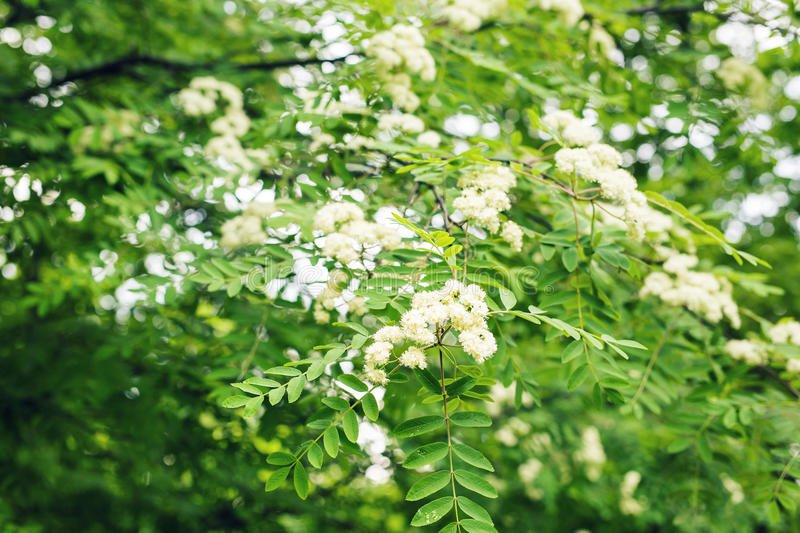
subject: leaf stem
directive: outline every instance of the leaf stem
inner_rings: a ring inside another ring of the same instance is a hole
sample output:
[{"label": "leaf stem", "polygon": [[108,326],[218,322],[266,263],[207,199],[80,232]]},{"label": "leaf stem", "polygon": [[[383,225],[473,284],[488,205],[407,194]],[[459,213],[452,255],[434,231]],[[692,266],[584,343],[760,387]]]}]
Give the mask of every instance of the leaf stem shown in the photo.
[{"label": "leaf stem", "polygon": [[461,527],[458,512],[458,502],[457,498],[453,460],[453,454],[451,432],[450,422],[447,403],[447,393],[445,384],[444,361],[443,352],[440,346],[439,351],[440,374],[443,405],[443,412],[445,420],[447,439],[450,478],[453,497],[457,531],[461,531]]}]

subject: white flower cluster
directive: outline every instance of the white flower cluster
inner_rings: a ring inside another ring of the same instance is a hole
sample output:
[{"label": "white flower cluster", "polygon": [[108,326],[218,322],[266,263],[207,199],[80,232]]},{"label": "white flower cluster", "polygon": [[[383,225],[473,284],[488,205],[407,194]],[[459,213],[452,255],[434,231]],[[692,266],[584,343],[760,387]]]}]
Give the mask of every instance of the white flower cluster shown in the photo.
[{"label": "white flower cluster", "polygon": [[771,327],[768,334],[771,341],[778,344],[790,344],[800,346],[800,322],[791,320],[781,322]]},{"label": "white flower cluster", "polygon": [[726,491],[730,493],[730,501],[735,505],[742,503],[745,498],[744,492],[741,484],[736,481],[726,474],[722,473],[720,477],[723,486]]},{"label": "white flower cluster", "polygon": [[589,47],[592,52],[596,52],[609,59],[614,60],[618,54],[618,50],[614,38],[605,30],[601,24],[594,22],[591,27],[589,34]]},{"label": "white flower cluster", "polygon": [[387,249],[394,249],[400,245],[401,239],[398,233],[391,227],[366,220],[363,211],[355,204],[348,202],[334,202],[326,205],[319,210],[314,220],[314,229],[325,234],[323,249],[324,254],[346,265],[364,259],[366,254],[375,254],[380,248]]},{"label": "white flower cluster", "polygon": [[[749,365],[767,365],[770,361],[770,346],[766,343],[748,340],[734,340],[726,341],[725,351],[731,358],[742,361]],[[800,323],[793,320],[786,320],[771,327],[768,332],[769,341],[776,344],[788,344],[800,346]],[[800,373],[800,358],[788,356],[785,361],[786,371],[792,374]],[[778,356],[783,355],[780,350],[775,350]]]},{"label": "white flower cluster", "polygon": [[743,91],[749,96],[754,104],[762,107],[769,104],[769,94],[768,90],[769,82],[762,72],[756,66],[746,63],[735,57],[731,57],[724,60],[720,66],[716,71],[716,74],[722,82],[724,87],[730,91]]},{"label": "white flower cluster", "polygon": [[768,361],[765,345],[749,340],[728,340],[725,346],[725,350],[731,358],[742,361],[749,365],[757,366],[766,364]]},{"label": "white flower cluster", "polygon": [[530,459],[518,467],[518,473],[521,480],[527,485],[532,484],[538,476],[544,466],[542,462],[535,458],[530,458]]},{"label": "white flower cluster", "polygon": [[365,101],[361,93],[358,89],[352,89],[343,85],[338,87],[338,98],[331,92],[324,92],[317,90],[311,90],[305,87],[299,87],[295,90],[295,94],[303,101],[303,111],[307,113],[322,115],[328,117],[340,117],[346,113],[361,114],[366,112],[367,106]]},{"label": "white flower cluster", "polygon": [[[508,167],[483,165],[469,170],[459,178],[458,185],[462,190],[460,196],[454,200],[453,205],[467,221],[492,233],[497,233],[501,228],[500,213],[512,207],[508,193],[510,189],[516,185],[516,177]],[[508,221],[503,224],[501,237],[510,244],[515,251],[521,250],[522,242],[522,230],[516,223]]]},{"label": "white flower cluster", "polygon": [[384,326],[373,335],[374,342],[365,349],[365,374],[372,383],[384,383],[386,378],[380,367],[388,363],[397,344],[409,344],[398,358],[399,364],[412,368],[423,368],[427,366],[424,350],[437,343],[439,334],[450,326],[457,330],[459,341],[464,351],[481,364],[498,350],[495,338],[487,326],[486,319],[489,310],[485,300],[485,292],[477,285],[466,285],[455,280],[448,280],[440,290],[418,292],[412,297],[411,308],[402,315],[399,325]]},{"label": "white flower cluster", "polygon": [[422,133],[425,129],[425,124],[421,119],[412,114],[393,112],[391,113],[384,113],[379,116],[377,126],[379,130],[397,133]]},{"label": "white flower cluster", "polygon": [[[771,341],[778,344],[788,344],[800,346],[800,322],[793,320],[779,322],[779,323],[770,328],[768,335]],[[800,358],[794,357],[786,360],[786,369],[789,373],[796,374],[800,374]]]},{"label": "white flower cluster", "polygon": [[[377,127],[378,133],[375,138],[382,141],[391,141],[397,137],[404,135],[418,134],[416,140],[419,145],[429,146],[436,149],[441,143],[441,138],[440,134],[432,130],[426,130],[424,122],[415,115],[393,111],[388,113],[383,113],[378,116],[378,122]],[[349,141],[346,147],[351,148],[354,143]],[[371,142],[367,147],[375,144]]]},{"label": "white flower cluster", "polygon": [[633,497],[633,495],[641,480],[641,474],[636,471],[627,471],[620,486],[620,492],[621,496],[620,505],[620,509],[623,514],[630,515],[640,515],[644,510],[644,505]]},{"label": "white flower cluster", "polygon": [[231,83],[218,80],[212,77],[206,76],[194,78],[188,87],[180,91],[177,98],[179,106],[190,116],[206,116],[216,112],[218,102],[224,101],[223,115],[211,122],[210,128],[216,135],[207,142],[204,150],[207,156],[246,171],[255,168],[254,160],[264,160],[265,154],[260,150],[249,150],[244,148],[239,139],[249,131],[251,123],[243,108],[243,96],[241,90]]},{"label": "white flower cluster", "polygon": [[655,295],[669,305],[686,307],[691,311],[699,314],[712,323],[717,323],[726,317],[736,329],[741,325],[738,307],[732,297],[732,286],[728,280],[706,272],[700,272],[689,270],[697,265],[698,261],[696,256],[681,254],[675,254],[662,264],[665,272],[654,272],[648,275],[640,292],[640,296]]},{"label": "white flower cluster", "polygon": [[334,270],[329,274],[328,281],[324,289],[316,296],[313,309],[313,315],[316,322],[322,324],[330,322],[331,318],[330,313],[334,311],[346,312],[351,313],[357,316],[361,316],[367,313],[366,300],[362,297],[353,295],[350,291],[346,290],[348,283],[347,275],[343,272],[339,270]]},{"label": "white flower cluster", "polygon": [[602,468],[606,461],[606,457],[598,429],[593,426],[586,427],[581,435],[582,445],[580,449],[575,453],[575,459],[584,465],[587,478],[592,481],[597,481],[600,477],[602,472]]},{"label": "white flower cluster", "polygon": [[397,24],[390,29],[376,34],[364,42],[364,48],[367,55],[375,59],[378,67],[378,74],[386,90],[398,107],[411,111],[419,107],[419,99],[412,89],[409,73],[419,75],[422,80],[431,81],[435,78],[435,63],[433,57],[425,47],[425,39],[416,27],[405,24]]},{"label": "white flower cluster", "polygon": [[580,0],[539,0],[539,6],[543,9],[557,12],[562,22],[568,26],[573,26],[581,20],[584,14],[584,10]]},{"label": "white flower cluster", "polygon": [[601,133],[588,120],[577,118],[573,113],[568,111],[559,110],[546,114],[542,119],[542,124],[550,131],[556,134],[569,146],[585,146],[599,142],[601,138]]},{"label": "white flower cluster", "polygon": [[576,176],[587,181],[598,183],[604,197],[622,207],[621,219],[627,224],[630,234],[638,239],[642,239],[647,232],[661,233],[672,226],[671,219],[649,207],[645,195],[637,189],[637,180],[627,171],[621,168],[622,156],[617,150],[606,144],[599,143],[600,138],[596,131],[585,121],[577,118],[569,112],[560,111],[544,116],[542,123],[555,132],[568,144],[585,147],[571,148],[563,148],[555,154],[556,167],[562,173]]},{"label": "white flower cluster", "polygon": [[267,237],[263,226],[267,219],[276,212],[274,204],[269,202],[254,201],[247,206],[243,213],[226,221],[221,227],[221,237],[220,244],[227,249],[232,249],[251,244],[262,244]]},{"label": "white flower cluster", "polygon": [[451,25],[458,29],[466,32],[470,32],[479,28],[484,20],[498,16],[507,6],[507,0],[452,0],[448,6],[444,8],[443,13]]}]

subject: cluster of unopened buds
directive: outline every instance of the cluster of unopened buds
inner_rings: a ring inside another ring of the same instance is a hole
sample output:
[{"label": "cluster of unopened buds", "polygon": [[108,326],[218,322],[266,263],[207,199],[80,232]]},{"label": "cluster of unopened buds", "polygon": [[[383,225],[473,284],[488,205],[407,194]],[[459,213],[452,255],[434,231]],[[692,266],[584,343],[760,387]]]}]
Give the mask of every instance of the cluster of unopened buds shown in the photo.
[{"label": "cluster of unopened buds", "polygon": [[478,363],[484,362],[496,352],[497,346],[494,336],[488,328],[486,320],[489,310],[486,301],[486,294],[477,284],[466,285],[456,280],[450,280],[439,290],[417,292],[412,298],[411,308],[402,315],[398,325],[386,325],[373,334],[373,343],[364,349],[365,376],[373,383],[381,384],[386,382],[386,373],[380,368],[389,363],[394,353],[400,353],[397,360],[401,365],[411,368],[425,368],[427,364],[425,351],[437,345],[444,344],[446,335],[457,332],[459,346]]}]

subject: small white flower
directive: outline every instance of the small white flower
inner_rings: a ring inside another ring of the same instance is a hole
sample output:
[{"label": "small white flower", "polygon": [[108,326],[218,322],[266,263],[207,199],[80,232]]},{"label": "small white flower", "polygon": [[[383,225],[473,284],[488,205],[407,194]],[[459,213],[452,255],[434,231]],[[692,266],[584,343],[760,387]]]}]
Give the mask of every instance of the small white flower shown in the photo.
[{"label": "small white flower", "polygon": [[374,340],[379,342],[400,343],[404,338],[403,332],[401,328],[397,326],[384,326],[373,335]]},{"label": "small white flower", "polygon": [[800,345],[800,322],[790,320],[781,322],[770,328],[769,332],[769,336],[772,341],[779,344],[785,344]]},{"label": "small white flower", "polygon": [[390,359],[393,346],[390,342],[376,342],[365,348],[365,360],[367,364],[377,366],[386,364]]},{"label": "small white flower", "polygon": [[725,350],[733,359],[743,361],[750,365],[762,365],[767,363],[767,359],[766,350],[764,346],[758,343],[748,340],[729,340],[725,346]]},{"label": "small white flower", "polygon": [[419,368],[423,369],[427,367],[427,363],[424,351],[416,346],[411,346],[400,356],[399,360],[402,365],[411,368]]},{"label": "small white flower", "polygon": [[501,238],[510,245],[513,251],[520,252],[522,248],[523,234],[522,230],[519,225],[512,221],[506,221],[503,225],[501,233]]}]

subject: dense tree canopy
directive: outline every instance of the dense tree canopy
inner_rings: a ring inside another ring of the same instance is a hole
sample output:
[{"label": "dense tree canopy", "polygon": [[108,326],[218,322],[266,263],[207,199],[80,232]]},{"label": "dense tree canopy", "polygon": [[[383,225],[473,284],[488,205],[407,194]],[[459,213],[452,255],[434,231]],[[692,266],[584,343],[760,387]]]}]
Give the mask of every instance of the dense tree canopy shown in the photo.
[{"label": "dense tree canopy", "polygon": [[0,523],[5,531],[495,531],[798,531],[800,488],[800,254],[800,156],[797,139],[800,74],[797,4],[791,1],[436,0],[418,1],[135,0],[131,1],[0,0],[0,334],[0,473]]}]

